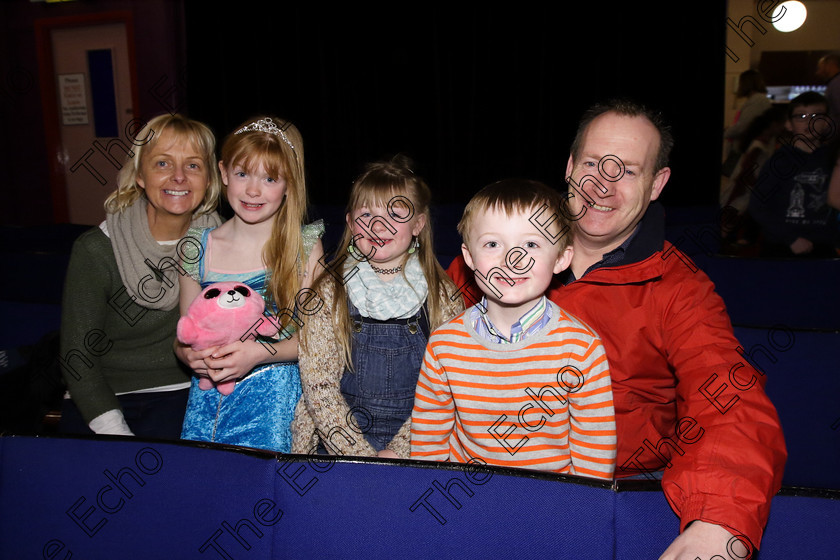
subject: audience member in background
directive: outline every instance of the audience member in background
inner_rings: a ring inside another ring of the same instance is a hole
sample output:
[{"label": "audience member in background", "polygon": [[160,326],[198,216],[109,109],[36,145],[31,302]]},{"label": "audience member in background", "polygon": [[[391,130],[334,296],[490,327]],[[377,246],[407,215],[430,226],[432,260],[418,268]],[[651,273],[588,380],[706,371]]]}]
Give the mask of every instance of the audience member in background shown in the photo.
[{"label": "audience member in background", "polygon": [[824,143],[833,135],[833,124],[826,115],[827,105],[824,97],[816,92],[805,92],[791,101],[788,107],[788,118],[785,126],[792,134],[771,157],[760,171],[758,181],[750,196],[749,212],[761,227],[763,238],[761,244],[761,256],[783,257],[806,255],[817,257],[835,256],[838,242],[837,214],[827,203],[829,178],[833,168],[832,149]]},{"label": "audience member in background", "polygon": [[816,74],[821,79],[827,83],[826,96],[829,115],[834,122],[835,127],[840,127],[840,54],[836,53],[832,53],[824,56],[819,60]]},{"label": "audience member in background", "polygon": [[165,114],[154,118],[138,133],[134,157],[128,157],[118,176],[118,189],[105,201],[106,221],[80,236],[73,247],[66,278],[62,308],[61,341],[62,371],[73,400],[65,399],[62,409],[61,430],[66,432],[108,434],[179,439],[190,382],[190,372],[181,366],[172,349],[179,313],[179,291],[176,246],[191,225],[217,225],[221,222],[215,211],[221,189],[216,164],[214,134],[204,125],[177,115]]},{"label": "audience member in background", "polygon": [[730,177],[742,152],[740,150],[742,138],[753,121],[772,106],[772,102],[767,97],[767,89],[760,73],[756,70],[748,70],[741,73],[739,77],[738,88],[736,92],[736,99],[745,99],[736,114],[733,125],[726,129],[724,134],[726,157],[722,167],[723,176]]},{"label": "audience member in background", "polygon": [[724,183],[720,196],[720,208],[730,208],[730,218],[723,223],[721,232],[723,252],[739,254],[756,242],[758,234],[758,226],[747,212],[751,192],[755,187],[760,169],[775,150],[779,134],[784,131],[787,118],[787,108],[783,106],[773,106],[754,120],[747,129],[740,141],[742,154],[729,180]]}]

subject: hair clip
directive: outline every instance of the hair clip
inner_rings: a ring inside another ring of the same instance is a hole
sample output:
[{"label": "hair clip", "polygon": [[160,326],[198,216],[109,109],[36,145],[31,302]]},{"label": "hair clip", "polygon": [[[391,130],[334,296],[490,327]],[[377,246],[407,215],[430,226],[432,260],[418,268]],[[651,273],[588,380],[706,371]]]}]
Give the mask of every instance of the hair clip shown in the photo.
[{"label": "hair clip", "polygon": [[241,128],[234,133],[236,135],[247,132],[255,132],[253,131],[263,132],[280,136],[287,145],[293,150],[295,149],[285,133],[271,118],[266,117],[266,118],[257,120]]}]

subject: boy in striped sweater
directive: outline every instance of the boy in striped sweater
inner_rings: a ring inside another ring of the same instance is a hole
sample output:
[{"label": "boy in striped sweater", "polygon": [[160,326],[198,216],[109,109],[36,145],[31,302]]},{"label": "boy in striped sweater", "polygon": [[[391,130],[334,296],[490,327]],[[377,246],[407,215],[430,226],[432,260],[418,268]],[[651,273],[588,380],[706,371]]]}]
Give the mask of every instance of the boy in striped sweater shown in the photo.
[{"label": "boy in striped sweater", "polygon": [[616,452],[616,432],[609,368],[603,347],[597,333],[543,296],[554,275],[568,267],[572,259],[571,233],[567,219],[561,213],[561,195],[539,182],[507,179],[484,187],[468,204],[458,226],[465,260],[485,297],[456,318],[436,329],[429,339],[418,382],[412,416],[411,458],[459,462],[477,458],[490,464],[544,470],[603,479],[612,479]]}]

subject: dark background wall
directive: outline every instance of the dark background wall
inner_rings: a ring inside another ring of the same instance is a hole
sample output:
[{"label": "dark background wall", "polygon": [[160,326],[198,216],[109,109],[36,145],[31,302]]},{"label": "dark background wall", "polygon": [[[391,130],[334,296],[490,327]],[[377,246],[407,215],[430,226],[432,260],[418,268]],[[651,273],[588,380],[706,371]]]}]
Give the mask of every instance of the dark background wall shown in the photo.
[{"label": "dark background wall", "polygon": [[[47,223],[51,219],[47,167],[32,24],[38,18],[110,10],[131,10],[134,14],[140,105],[137,115],[144,118],[175,108],[209,124],[221,139],[243,120],[265,112],[295,121],[305,137],[310,199],[317,204],[343,204],[351,181],[365,162],[402,151],[413,157],[441,203],[461,203],[485,183],[508,176],[527,176],[561,187],[570,144],[580,112],[593,102],[617,95],[631,96],[662,110],[673,126],[677,143],[672,156],[673,175],[663,201],[674,206],[715,204],[718,187],[723,97],[725,1],[707,2],[695,9],[690,4],[655,2],[633,8],[630,3],[584,2],[574,6],[558,3],[542,8],[519,4],[479,5],[470,8],[396,4],[387,9],[367,9],[354,4],[300,8],[281,3],[232,2],[217,10],[200,1],[92,1],[45,5],[18,0],[1,4],[0,109],[0,220],[5,224]],[[163,75],[175,87],[166,99],[151,90]]]},{"label": "dark background wall", "polygon": [[628,3],[590,2],[548,4],[543,9],[520,4],[479,5],[473,8],[420,6],[368,11],[348,2],[337,9],[247,9],[214,13],[191,1],[186,8],[190,108],[194,115],[211,123],[223,135],[244,120],[264,111],[294,120],[304,135],[312,201],[343,204],[349,184],[364,162],[402,150],[413,156],[441,202],[464,202],[483,184],[508,176],[526,176],[562,186],[569,147],[580,113],[594,101],[616,95],[630,95],[662,109],[673,124],[678,144],[673,154],[674,176],[666,200],[676,204],[715,204],[718,187],[723,85],[725,2],[708,2],[698,14],[680,3]]}]

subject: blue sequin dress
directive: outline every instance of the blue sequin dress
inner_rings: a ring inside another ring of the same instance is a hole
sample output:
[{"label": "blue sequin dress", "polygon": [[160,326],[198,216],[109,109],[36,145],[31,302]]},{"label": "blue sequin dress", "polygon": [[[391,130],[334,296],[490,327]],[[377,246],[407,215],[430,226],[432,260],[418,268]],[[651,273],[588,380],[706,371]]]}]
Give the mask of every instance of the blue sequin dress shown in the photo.
[{"label": "blue sequin dress", "polygon": [[[291,424],[296,406],[301,394],[300,376],[297,362],[278,362],[258,366],[238,382],[230,395],[223,395],[215,389],[201,390],[198,386],[198,378],[193,376],[181,437],[190,440],[215,442],[287,453],[291,447]],[[209,235],[213,228],[191,229],[186,234],[199,241],[203,251],[195,263],[184,264],[185,271],[204,288],[212,283],[226,281],[242,282],[261,294],[265,292],[268,274],[265,269],[239,273],[233,273],[211,270],[206,266],[212,249],[212,241]],[[325,231],[321,221],[303,227],[302,232],[306,262],[311,249]]]}]

